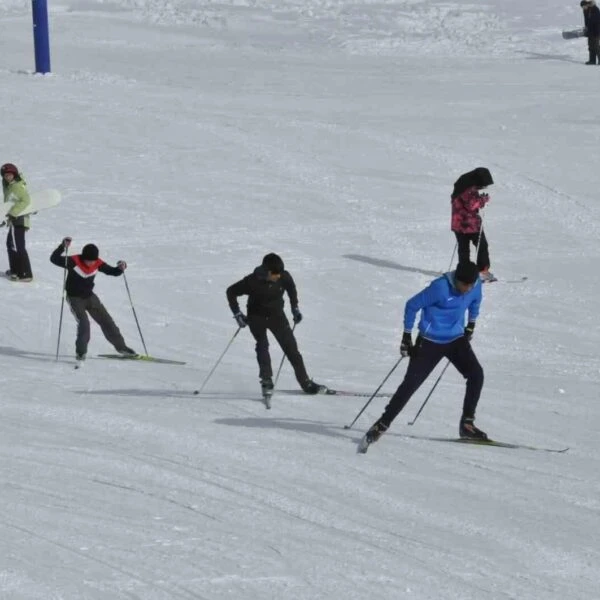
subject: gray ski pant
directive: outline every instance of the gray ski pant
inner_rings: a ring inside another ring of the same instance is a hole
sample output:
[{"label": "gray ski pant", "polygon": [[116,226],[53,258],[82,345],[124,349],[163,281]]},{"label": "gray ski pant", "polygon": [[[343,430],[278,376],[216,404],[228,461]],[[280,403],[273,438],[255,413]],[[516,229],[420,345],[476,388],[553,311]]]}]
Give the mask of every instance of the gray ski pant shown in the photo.
[{"label": "gray ski pant", "polygon": [[114,346],[117,351],[123,350],[126,346],[124,339],[119,329],[106,309],[97,296],[93,293],[88,297],[84,298],[71,296],[66,297],[72,313],[77,321],[76,354],[83,355],[87,353],[88,344],[90,340],[90,322],[87,314],[99,325],[106,339]]}]

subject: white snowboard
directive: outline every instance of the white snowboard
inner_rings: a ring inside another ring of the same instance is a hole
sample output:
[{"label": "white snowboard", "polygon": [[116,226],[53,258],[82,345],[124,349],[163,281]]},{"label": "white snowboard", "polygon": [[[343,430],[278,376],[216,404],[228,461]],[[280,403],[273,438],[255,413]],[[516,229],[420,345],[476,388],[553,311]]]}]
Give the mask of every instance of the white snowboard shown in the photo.
[{"label": "white snowboard", "polygon": [[[48,189],[30,193],[31,202],[28,207],[18,214],[12,217],[19,217],[57,206],[61,201],[61,195],[59,191],[54,189]],[[4,214],[8,213],[11,207],[11,203],[3,203]]]}]

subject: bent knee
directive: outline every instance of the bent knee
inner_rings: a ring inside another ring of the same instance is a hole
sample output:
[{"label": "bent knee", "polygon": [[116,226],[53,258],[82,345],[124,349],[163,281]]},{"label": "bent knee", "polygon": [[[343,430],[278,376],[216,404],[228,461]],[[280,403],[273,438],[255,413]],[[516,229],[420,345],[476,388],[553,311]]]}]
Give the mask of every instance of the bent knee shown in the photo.
[{"label": "bent knee", "polygon": [[466,379],[470,382],[482,385],[484,381],[484,372],[482,366],[478,363],[477,365],[473,366],[473,368],[469,370],[468,375],[467,373]]}]

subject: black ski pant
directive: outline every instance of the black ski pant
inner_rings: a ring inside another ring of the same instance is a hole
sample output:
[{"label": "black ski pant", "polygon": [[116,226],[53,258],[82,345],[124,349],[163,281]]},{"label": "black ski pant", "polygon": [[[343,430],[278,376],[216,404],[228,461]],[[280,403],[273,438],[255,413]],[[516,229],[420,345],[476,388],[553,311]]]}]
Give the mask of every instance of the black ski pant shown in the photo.
[{"label": "black ski pant", "polygon": [[462,419],[467,418],[474,418],[484,381],[484,375],[483,370],[474,353],[470,343],[464,335],[454,341],[444,344],[435,343],[425,339],[421,340],[419,346],[415,348],[415,352],[409,363],[404,379],[391,399],[379,421],[381,423],[388,427],[431,373],[435,367],[443,358],[447,358],[466,380],[466,390],[463,405]]},{"label": "black ski pant", "polygon": [[459,262],[468,262],[470,259],[470,244],[472,243],[478,250],[476,259],[476,263],[480,271],[490,268],[490,264],[488,244],[484,231],[482,229],[481,234],[479,232],[473,233],[463,233],[455,232],[458,245],[458,258]]},{"label": "black ski pant", "polygon": [[588,36],[588,41],[589,61],[591,64],[595,64],[600,63],[600,37],[594,36]]},{"label": "black ski pant", "polygon": [[117,351],[125,350],[126,346],[123,336],[110,315],[104,306],[96,295],[92,294],[91,296],[85,298],[81,297],[69,296],[67,298],[72,313],[77,321],[76,354],[81,355],[86,354],[90,338],[90,322],[87,314],[99,325],[106,339],[114,346]]},{"label": "black ski pant", "polygon": [[305,385],[309,378],[301,355],[298,349],[297,343],[287,318],[283,312],[272,316],[248,315],[247,319],[250,330],[256,341],[256,354],[259,367],[259,378],[272,378],[273,374],[269,349],[269,342],[267,336],[267,330],[272,333],[294,370],[296,378],[301,387]]},{"label": "black ski pant", "polygon": [[20,278],[30,278],[33,276],[29,257],[26,249],[25,236],[27,229],[26,227],[10,225],[8,231],[6,243],[8,254],[9,267],[11,274],[17,275]]}]

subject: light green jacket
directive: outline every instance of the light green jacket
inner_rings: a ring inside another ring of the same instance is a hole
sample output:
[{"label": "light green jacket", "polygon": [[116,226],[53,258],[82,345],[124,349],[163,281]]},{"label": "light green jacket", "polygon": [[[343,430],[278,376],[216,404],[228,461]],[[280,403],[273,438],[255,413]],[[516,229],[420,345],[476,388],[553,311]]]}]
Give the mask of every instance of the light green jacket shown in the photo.
[{"label": "light green jacket", "polygon": [[[9,185],[3,185],[4,193],[4,214],[11,216],[18,214],[27,208],[31,204],[31,200],[25,182],[21,177],[20,181],[13,180]],[[13,219],[13,223],[18,226],[22,226],[28,228],[30,227],[30,216],[26,215]]]}]

